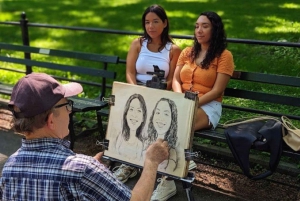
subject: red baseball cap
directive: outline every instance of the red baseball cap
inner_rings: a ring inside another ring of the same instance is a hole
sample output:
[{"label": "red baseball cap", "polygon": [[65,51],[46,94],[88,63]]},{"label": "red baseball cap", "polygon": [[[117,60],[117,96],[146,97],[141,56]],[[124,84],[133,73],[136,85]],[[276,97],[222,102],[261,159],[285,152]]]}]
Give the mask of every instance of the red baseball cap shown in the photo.
[{"label": "red baseball cap", "polygon": [[10,101],[8,106],[13,109],[14,105],[20,109],[20,112],[13,111],[16,118],[27,118],[35,116],[44,112],[51,109],[58,101],[65,97],[69,97],[77,95],[83,91],[82,86],[78,83],[73,82],[66,84],[61,84],[51,76],[44,73],[32,73],[25,76],[18,81],[14,87],[12,93]]}]

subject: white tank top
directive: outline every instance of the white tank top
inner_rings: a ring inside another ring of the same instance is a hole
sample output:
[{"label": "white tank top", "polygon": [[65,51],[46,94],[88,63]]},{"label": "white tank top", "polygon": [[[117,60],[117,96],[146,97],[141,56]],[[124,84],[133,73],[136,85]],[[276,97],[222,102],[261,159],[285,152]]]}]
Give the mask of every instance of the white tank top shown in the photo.
[{"label": "white tank top", "polygon": [[158,66],[160,70],[164,70],[165,72],[165,78],[168,76],[169,72],[169,65],[170,61],[169,54],[171,49],[172,43],[167,43],[165,47],[159,52],[151,52],[147,47],[147,40],[144,40],[142,44],[140,52],[138,58],[136,62],[136,69],[137,73],[136,76],[136,80],[141,82],[145,84],[147,80],[151,80],[152,79],[152,75],[147,74],[147,72],[154,72],[154,68],[153,65],[157,65]]}]

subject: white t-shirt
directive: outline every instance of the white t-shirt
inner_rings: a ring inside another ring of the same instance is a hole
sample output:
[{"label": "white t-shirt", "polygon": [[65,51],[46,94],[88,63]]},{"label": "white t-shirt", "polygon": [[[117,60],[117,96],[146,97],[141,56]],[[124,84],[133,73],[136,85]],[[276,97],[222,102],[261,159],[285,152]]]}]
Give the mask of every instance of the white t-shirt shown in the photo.
[{"label": "white t-shirt", "polygon": [[151,52],[147,47],[147,40],[144,40],[142,44],[140,52],[138,58],[136,62],[136,69],[137,73],[136,76],[136,80],[141,82],[145,84],[147,80],[151,80],[152,79],[152,75],[146,73],[149,72],[154,72],[154,68],[153,65],[157,65],[158,66],[160,70],[164,70],[165,72],[165,78],[168,76],[169,72],[169,65],[170,61],[169,54],[171,49],[172,43],[167,43],[165,47],[159,52]]}]

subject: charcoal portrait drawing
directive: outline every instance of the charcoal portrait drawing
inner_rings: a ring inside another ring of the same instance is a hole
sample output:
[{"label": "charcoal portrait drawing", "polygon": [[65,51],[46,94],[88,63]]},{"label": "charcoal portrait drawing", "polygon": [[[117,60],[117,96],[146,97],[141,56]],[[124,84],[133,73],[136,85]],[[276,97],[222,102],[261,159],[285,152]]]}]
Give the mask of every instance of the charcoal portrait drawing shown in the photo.
[{"label": "charcoal portrait drawing", "polygon": [[177,136],[178,118],[177,107],[174,101],[167,98],[161,98],[156,104],[153,110],[149,121],[147,135],[148,133],[148,138],[145,142],[147,146],[155,141],[159,138],[166,140],[169,144],[169,150],[170,154],[168,159],[161,163],[159,168],[163,168],[165,171],[167,168],[172,171],[176,169],[178,162],[178,157],[176,151],[177,145],[177,141],[178,137]]},{"label": "charcoal portrait drawing", "polygon": [[134,94],[130,96],[125,105],[122,121],[123,121],[121,133],[117,136],[116,143],[116,149],[119,154],[125,157],[129,160],[136,160],[134,159],[140,160],[142,155],[143,143],[142,131],[146,123],[147,115],[147,110],[145,101],[143,97],[139,94]]},{"label": "charcoal portrait drawing", "polygon": [[185,159],[185,150],[191,148],[193,135],[192,128],[196,105],[195,101],[185,97],[186,94],[135,85],[119,82],[113,82],[112,94],[114,97],[114,103],[110,107],[109,118],[105,138],[108,143],[107,149],[105,150],[104,155],[110,158],[126,164],[132,164],[138,166],[143,167],[147,148],[159,138],[168,141],[169,151],[169,158],[161,163],[158,168],[158,172],[179,177],[184,177],[188,171],[188,163]]}]

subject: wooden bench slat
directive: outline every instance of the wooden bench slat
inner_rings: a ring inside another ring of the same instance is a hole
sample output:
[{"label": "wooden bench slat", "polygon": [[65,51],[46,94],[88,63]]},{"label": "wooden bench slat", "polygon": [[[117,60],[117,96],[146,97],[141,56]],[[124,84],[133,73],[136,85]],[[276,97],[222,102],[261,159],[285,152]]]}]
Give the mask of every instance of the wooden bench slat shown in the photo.
[{"label": "wooden bench slat", "polygon": [[65,65],[61,64],[51,63],[26,59],[13,58],[11,57],[0,56],[0,60],[8,62],[26,65],[30,66],[34,66],[44,68],[59,70],[63,71],[89,75],[94,76],[96,75],[102,77],[113,79],[115,79],[116,75],[116,73],[100,69],[96,69],[88,68],[80,66]]},{"label": "wooden bench slat", "polygon": [[227,96],[233,97],[246,99],[253,100],[262,101],[272,103],[288,105],[293,106],[300,107],[300,98],[282,95],[272,94],[267,94],[267,93],[251,91],[242,89],[226,88],[224,93],[226,97]]},{"label": "wooden bench slat", "polygon": [[222,104],[223,108],[233,109],[233,110],[249,112],[252,113],[265,115],[277,117],[286,116],[291,119],[298,120],[300,120],[300,116],[293,115],[289,114],[277,113],[279,112],[273,112],[261,110],[250,108],[235,106],[234,105]]},{"label": "wooden bench slat", "polygon": [[66,57],[70,58],[86,60],[104,62],[117,64],[119,61],[119,57],[117,56],[102,55],[91,53],[78,52],[74,51],[60,50],[51,49],[34,47],[30,46],[16,45],[4,43],[0,43],[0,49],[13,50],[23,52],[40,54],[53,56]]},{"label": "wooden bench slat", "polygon": [[11,95],[13,87],[12,85],[8,85],[0,83],[0,93],[3,94],[7,95]]},{"label": "wooden bench slat", "polygon": [[94,110],[99,110],[103,108],[108,106],[108,103],[104,102],[99,99],[92,99],[76,97],[70,97],[69,99],[74,101],[74,105],[73,105],[75,112],[82,112]]},{"label": "wooden bench slat", "polygon": [[257,82],[264,83],[281,85],[286,86],[300,87],[300,77],[297,77],[282,75],[268,74],[255,72],[235,71],[235,72],[232,77],[232,79],[247,81],[251,82]]}]

